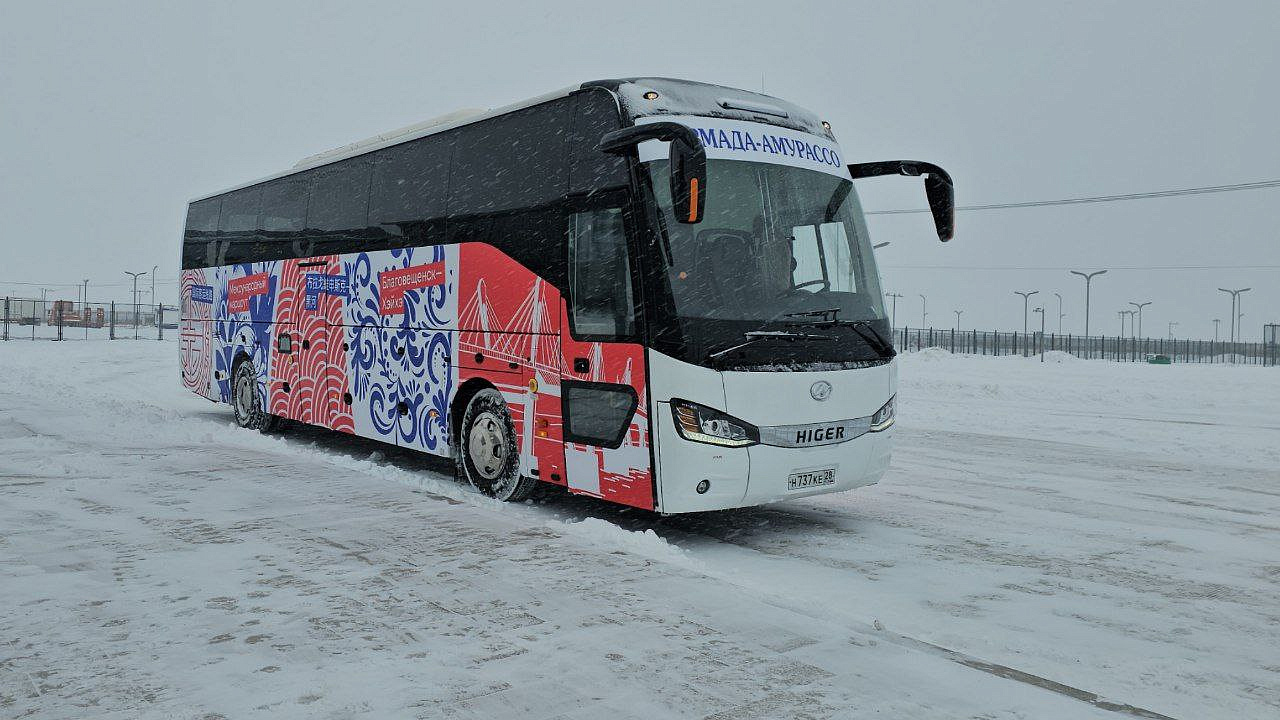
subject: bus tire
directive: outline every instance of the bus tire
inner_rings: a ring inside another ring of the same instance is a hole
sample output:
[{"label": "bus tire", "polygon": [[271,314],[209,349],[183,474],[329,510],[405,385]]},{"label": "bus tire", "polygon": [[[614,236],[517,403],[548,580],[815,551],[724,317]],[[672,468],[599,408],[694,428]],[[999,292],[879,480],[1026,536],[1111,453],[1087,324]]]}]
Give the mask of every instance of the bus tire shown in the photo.
[{"label": "bus tire", "polygon": [[497,390],[489,388],[477,392],[467,404],[459,435],[459,450],[456,461],[460,472],[473,487],[485,494],[507,502],[522,502],[531,495],[537,484],[537,479],[520,475],[520,457],[513,423],[505,401]]},{"label": "bus tire", "polygon": [[231,402],[236,422],[242,428],[259,430],[264,433],[268,432],[275,426],[277,418],[266,411],[262,406],[262,399],[257,390],[257,374],[252,362],[246,359],[237,366],[233,378],[231,397]]}]

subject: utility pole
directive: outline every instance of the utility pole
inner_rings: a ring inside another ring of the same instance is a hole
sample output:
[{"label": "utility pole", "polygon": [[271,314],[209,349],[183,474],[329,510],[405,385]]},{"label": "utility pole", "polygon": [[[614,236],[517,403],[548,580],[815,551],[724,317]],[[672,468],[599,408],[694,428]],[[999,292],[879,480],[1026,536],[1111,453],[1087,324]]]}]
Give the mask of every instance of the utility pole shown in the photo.
[{"label": "utility pole", "polygon": [[1057,292],[1052,293],[1055,295],[1058,301],[1058,335],[1062,335],[1062,321],[1065,316],[1063,312],[1063,299],[1061,294]]},{"label": "utility pole", "polygon": [[922,320],[921,327],[924,328],[927,323],[927,297],[923,294],[919,294],[922,300]]},{"label": "utility pole", "polygon": [[896,329],[896,302],[898,298],[904,297],[903,295],[896,293],[885,293],[886,297],[892,298],[891,326]]},{"label": "utility pole", "polygon": [[1239,296],[1243,293],[1251,290],[1251,288],[1233,289],[1219,288],[1220,291],[1231,295],[1232,299],[1230,340],[1234,344],[1237,338],[1237,327],[1239,324],[1239,318],[1242,313],[1237,310],[1241,300]]},{"label": "utility pole", "polygon": [[959,332],[960,330],[960,318],[964,310],[954,310],[956,317],[956,331]]},{"label": "utility pole", "polygon": [[1088,273],[1072,270],[1070,272],[1085,279],[1086,285],[1086,306],[1085,329],[1085,335],[1087,338],[1089,334],[1090,304],[1091,282],[1094,277],[1098,275],[1104,274],[1108,271],[1104,269]]},{"label": "utility pole", "polygon": [[1024,300],[1024,337],[1028,331],[1028,316],[1029,298],[1039,292],[1037,291],[1014,291],[1014,294],[1020,295]]},{"label": "utility pole", "polygon": [[1142,313],[1145,306],[1152,304],[1152,301],[1148,301],[1140,303],[1130,301],[1130,304],[1137,308],[1137,329],[1135,337],[1142,337]]},{"label": "utility pole", "polygon": [[1213,321],[1215,329],[1215,342],[1219,342],[1219,329],[1220,319],[1215,318]]},{"label": "utility pole", "polygon": [[136,339],[138,323],[138,309],[137,282],[139,277],[146,274],[146,271],[139,272],[123,271],[127,274],[131,275],[133,279],[133,308],[135,331],[135,339]]}]

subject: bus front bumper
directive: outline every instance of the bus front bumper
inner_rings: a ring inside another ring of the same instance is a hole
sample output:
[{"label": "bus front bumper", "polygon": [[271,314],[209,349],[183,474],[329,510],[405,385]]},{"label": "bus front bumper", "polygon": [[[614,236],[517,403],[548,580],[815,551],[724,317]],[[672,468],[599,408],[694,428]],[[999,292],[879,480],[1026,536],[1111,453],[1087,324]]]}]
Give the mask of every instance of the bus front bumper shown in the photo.
[{"label": "bus front bumper", "polygon": [[894,427],[878,432],[870,432],[843,443],[812,447],[781,447],[761,444],[742,448],[729,448],[685,440],[677,433],[666,403],[659,403],[657,430],[659,434],[659,511],[670,514],[725,509],[770,503],[823,494],[841,492],[877,483],[889,467]]}]

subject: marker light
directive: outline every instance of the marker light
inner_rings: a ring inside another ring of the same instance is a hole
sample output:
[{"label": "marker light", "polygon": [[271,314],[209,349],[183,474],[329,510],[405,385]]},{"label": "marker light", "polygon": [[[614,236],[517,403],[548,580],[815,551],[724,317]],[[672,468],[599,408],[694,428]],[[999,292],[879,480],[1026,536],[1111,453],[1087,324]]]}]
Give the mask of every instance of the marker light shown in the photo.
[{"label": "marker light", "polygon": [[658,92],[652,91],[648,91],[643,94],[643,98],[647,100],[656,100],[659,96]]},{"label": "marker light", "polygon": [[878,432],[886,429],[893,425],[896,419],[895,406],[896,396],[889,398],[891,399],[871,417],[869,432]]},{"label": "marker light", "polygon": [[753,425],[717,410],[683,400],[673,399],[671,405],[676,429],[683,438],[692,441],[730,447],[743,447],[759,443],[759,430]]}]

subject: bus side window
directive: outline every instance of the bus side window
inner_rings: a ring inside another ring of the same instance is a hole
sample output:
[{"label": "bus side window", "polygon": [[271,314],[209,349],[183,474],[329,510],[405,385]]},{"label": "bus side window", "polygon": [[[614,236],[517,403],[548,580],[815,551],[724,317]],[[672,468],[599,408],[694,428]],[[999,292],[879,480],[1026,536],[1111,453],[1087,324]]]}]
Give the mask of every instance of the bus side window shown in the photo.
[{"label": "bus side window", "polygon": [[[216,237],[222,197],[215,197],[193,203],[189,206],[184,235],[183,269],[210,267],[209,259],[217,255],[216,248],[218,244]],[[208,252],[211,246],[216,250],[212,253]]]},{"label": "bus side window", "polygon": [[569,221],[569,280],[570,312],[575,335],[595,337],[632,337],[635,333],[635,309],[622,212],[618,207],[571,214]]}]

